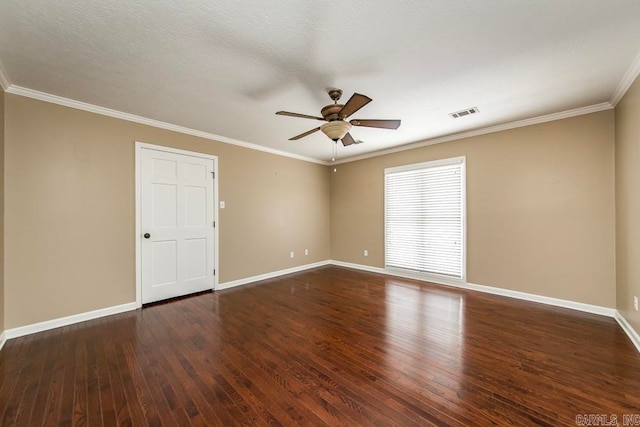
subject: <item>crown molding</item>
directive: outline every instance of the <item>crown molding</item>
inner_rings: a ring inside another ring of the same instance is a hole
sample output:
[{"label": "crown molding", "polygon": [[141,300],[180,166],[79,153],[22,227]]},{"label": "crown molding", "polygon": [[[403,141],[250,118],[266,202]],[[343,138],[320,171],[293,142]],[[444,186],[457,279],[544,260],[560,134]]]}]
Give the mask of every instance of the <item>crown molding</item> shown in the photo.
[{"label": "crown molding", "polygon": [[[173,131],[223,143],[239,146],[245,148],[326,166],[331,166],[385,155],[471,137],[568,118],[572,117],[607,110],[615,107],[611,103],[607,102],[532,118],[512,122],[426,140],[401,146],[341,159],[334,162],[329,162],[270,148],[263,146],[185,127],[107,108],[31,89],[9,84],[7,80],[6,92],[85,111]],[[6,77],[3,73],[0,65],[0,83],[4,84]],[[639,66],[640,61],[636,61]]]},{"label": "crown molding", "polygon": [[602,111],[614,108],[612,104],[608,102],[602,103],[565,111],[507,123],[440,137],[378,151],[341,159],[331,163],[333,165],[342,164],[409,150],[420,148],[441,143],[463,139],[507,130],[539,124]]},{"label": "crown molding", "polygon": [[6,92],[17,95],[52,103],[72,108],[142,124],[154,127],[194,136],[223,143],[272,154],[327,166],[328,162],[267,147],[210,133],[189,128],[136,115],[119,111],[50,94],[43,92],[14,85],[10,85]]},{"label": "crown molding", "polygon": [[456,140],[498,132],[602,111],[614,108],[640,73],[640,53],[639,53],[618,86],[611,101],[598,104],[507,123],[421,141],[396,147],[344,158],[333,162],[325,161],[222,136],[144,117],[66,98],[11,84],[0,62],[0,84],[6,92],[107,116],[151,126],[245,148],[326,166],[332,166],[381,156]]},{"label": "crown molding", "polygon": [[610,103],[615,107],[623,97],[636,79],[640,74],[640,51],[623,77],[615,91]]},{"label": "crown molding", "polygon": [[0,85],[5,92],[9,89],[11,85],[7,75],[3,67],[1,61],[0,63]]}]

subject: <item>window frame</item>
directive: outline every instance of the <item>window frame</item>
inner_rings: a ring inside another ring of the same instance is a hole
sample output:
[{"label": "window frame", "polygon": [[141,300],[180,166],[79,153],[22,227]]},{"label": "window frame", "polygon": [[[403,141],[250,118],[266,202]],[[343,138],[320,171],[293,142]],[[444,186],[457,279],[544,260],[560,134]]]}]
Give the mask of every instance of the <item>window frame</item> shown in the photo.
[{"label": "window frame", "polygon": [[[413,275],[420,278],[431,278],[435,282],[466,283],[467,277],[467,210],[466,177],[466,156],[456,156],[458,157],[447,158],[393,167],[384,169],[383,191],[384,237],[384,268],[387,270],[401,273],[404,275]],[[394,173],[452,165],[460,163],[461,183],[461,208],[462,212],[461,219],[462,234],[461,271],[461,278],[433,273],[419,272],[414,270],[395,267],[388,267],[387,248],[387,176]]]}]

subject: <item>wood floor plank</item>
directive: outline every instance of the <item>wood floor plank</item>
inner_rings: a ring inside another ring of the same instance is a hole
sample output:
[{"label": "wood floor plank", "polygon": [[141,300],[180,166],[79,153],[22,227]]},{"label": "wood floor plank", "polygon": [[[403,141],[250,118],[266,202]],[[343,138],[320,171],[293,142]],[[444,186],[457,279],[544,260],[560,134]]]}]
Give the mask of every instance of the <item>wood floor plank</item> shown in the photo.
[{"label": "wood floor plank", "polygon": [[[110,389],[112,393],[114,408],[116,423],[119,425],[132,425],[133,423],[129,409],[129,403],[127,399],[124,382],[122,378],[118,361],[118,349],[113,340],[109,339],[104,347],[107,368],[109,377]],[[134,401],[130,403],[134,406]]]},{"label": "wood floor plank", "polygon": [[465,426],[469,425],[540,426],[574,425],[578,414],[615,414],[621,421],[624,415],[640,414],[640,355],[613,319],[575,311],[405,279],[329,266],[267,280],[256,284],[159,303],[138,310],[10,340],[0,352],[0,425],[174,426],[295,425]]},{"label": "wood floor plank", "polygon": [[[13,421],[19,405],[21,382],[27,381],[29,366],[30,361],[26,353],[30,348],[30,343],[37,337],[31,336],[26,336],[6,344],[3,356],[7,353],[6,349],[10,349],[16,356],[11,358],[5,357],[1,358],[0,372],[11,372],[11,375],[6,377],[0,386],[0,425],[10,425]],[[26,363],[19,363],[20,359],[28,361]]]},{"label": "wood floor plank", "polygon": [[[25,387],[21,388],[19,387],[14,388],[14,393],[18,394],[22,392],[22,397],[16,413],[15,418],[12,422],[15,425],[26,425],[33,409],[33,401],[32,397],[37,391],[40,381],[40,377],[32,375],[25,375],[20,383]],[[30,352],[23,356],[29,360],[33,361],[33,365],[27,366],[26,372],[40,372],[45,370],[45,358],[33,357],[43,352],[47,352],[48,340],[44,337],[33,337],[34,339],[29,343]]]},{"label": "wood floor plank", "polygon": [[61,356],[62,346],[59,338],[61,329],[59,328],[41,334],[41,338],[44,350],[40,358],[43,363],[42,374],[38,376],[39,380],[37,388],[31,398],[32,406],[31,412],[28,419],[23,425],[39,425],[43,423],[44,416],[47,406],[50,402],[50,390],[55,389],[54,375],[57,364]]},{"label": "wood floor plank", "polygon": [[[157,354],[162,360],[162,366],[170,366],[172,375],[181,383],[177,387],[183,387],[181,378],[185,377],[191,380],[184,390],[197,390],[197,394],[177,390],[177,397],[183,396],[182,403],[189,418],[200,415],[200,410],[204,411],[202,417],[206,420],[214,417],[224,425],[231,423],[240,424],[241,419],[245,424],[249,424],[243,413],[234,403],[221,384],[215,380],[214,375],[215,371],[209,372],[209,375],[201,376],[193,372],[190,376],[184,369],[173,353],[177,347],[175,340],[172,345],[167,344],[162,347],[163,351]],[[181,328],[176,329],[174,323],[166,321],[167,317],[163,316],[157,320],[158,330],[166,332],[171,331],[179,344],[188,338]],[[173,310],[173,316],[181,317],[182,313],[176,310],[176,307],[168,307],[167,310]],[[212,403],[202,403],[208,400]]]},{"label": "wood floor plank", "polygon": [[[105,343],[108,335],[103,337],[95,344],[99,349],[96,353],[96,364],[98,372],[99,384],[99,395],[101,411],[101,419],[104,426],[112,426],[117,425],[116,418],[116,411],[113,394],[113,389],[109,373],[109,369],[106,354],[106,348]],[[100,334],[102,330],[110,328],[113,318],[105,318],[98,321],[96,325],[97,329],[96,333]]]},{"label": "wood floor plank", "polygon": [[[299,335],[295,337],[290,335],[294,332],[290,331],[282,334],[278,334],[269,337],[268,341],[274,345],[268,345],[267,348],[270,353],[280,354],[284,360],[292,360],[295,367],[299,369],[308,364],[311,372],[308,374],[312,378],[307,381],[313,381],[314,376],[319,386],[323,383],[327,383],[328,386],[324,390],[330,393],[335,384],[328,376],[333,374],[327,372],[324,376],[318,375],[318,370],[314,368],[322,357],[314,359],[313,364],[309,364],[309,359],[318,348],[318,342],[312,347],[310,347],[311,351],[302,352],[300,351],[295,354],[286,353],[282,353],[280,349],[287,349],[294,346],[296,340],[305,338]],[[359,398],[357,396],[355,399],[340,397],[345,405],[351,409],[362,410],[362,406],[358,403],[353,402]],[[313,338],[312,334],[307,336],[306,338]],[[421,419],[421,423],[425,423],[425,419]],[[320,391],[324,389],[319,387]]]}]

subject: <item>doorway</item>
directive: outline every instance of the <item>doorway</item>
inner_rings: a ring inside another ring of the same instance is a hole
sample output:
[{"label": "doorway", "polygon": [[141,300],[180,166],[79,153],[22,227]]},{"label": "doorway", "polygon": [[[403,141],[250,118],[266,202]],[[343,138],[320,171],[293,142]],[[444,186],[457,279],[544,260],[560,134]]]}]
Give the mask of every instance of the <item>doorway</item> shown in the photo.
[{"label": "doorway", "polygon": [[213,289],[217,283],[217,198],[217,157],[210,155],[137,142],[136,147],[136,217],[137,301],[139,305]]}]

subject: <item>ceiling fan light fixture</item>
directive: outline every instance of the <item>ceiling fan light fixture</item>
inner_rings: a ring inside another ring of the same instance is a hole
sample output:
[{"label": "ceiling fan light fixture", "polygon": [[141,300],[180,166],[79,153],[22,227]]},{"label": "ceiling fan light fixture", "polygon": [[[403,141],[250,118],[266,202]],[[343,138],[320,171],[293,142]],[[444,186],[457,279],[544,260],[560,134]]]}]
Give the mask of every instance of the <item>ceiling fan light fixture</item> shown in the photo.
[{"label": "ceiling fan light fixture", "polygon": [[325,123],[319,127],[325,135],[334,141],[342,139],[351,129],[352,125],[348,122],[340,120],[336,120]]},{"label": "ceiling fan light fixture", "polygon": [[278,115],[288,116],[316,120],[327,122],[322,125],[288,139],[291,141],[298,140],[308,136],[320,130],[328,137],[335,142],[341,140],[344,146],[361,143],[362,141],[355,141],[350,133],[352,126],[388,129],[396,129],[402,124],[400,120],[357,119],[348,121],[346,119],[373,100],[365,95],[354,93],[344,105],[336,103],[340,98],[342,91],[338,89],[329,89],[329,95],[335,103],[324,106],[321,110],[322,117],[285,111],[279,111],[275,113]]}]

